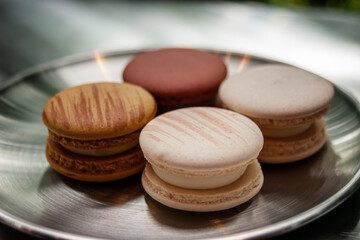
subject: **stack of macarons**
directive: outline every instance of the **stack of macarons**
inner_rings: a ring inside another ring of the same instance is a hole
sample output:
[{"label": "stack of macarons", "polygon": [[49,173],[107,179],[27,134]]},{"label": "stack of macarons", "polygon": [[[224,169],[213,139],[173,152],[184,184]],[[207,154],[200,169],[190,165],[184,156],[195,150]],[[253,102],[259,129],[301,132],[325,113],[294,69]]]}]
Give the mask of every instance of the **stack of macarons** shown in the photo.
[{"label": "stack of macarons", "polygon": [[115,180],[130,176],[141,171],[146,163],[138,143],[141,128],[156,115],[156,102],[149,92],[138,86],[126,83],[99,82],[90,84],[81,85],[66,89],[53,96],[46,104],[43,110],[43,122],[47,126],[49,134],[47,141],[46,152],[47,160],[54,169],[65,176],[84,181],[93,181],[98,182]]},{"label": "stack of macarons", "polygon": [[[323,78],[298,68],[276,64],[271,64],[247,69],[226,79],[227,69],[221,58],[214,54],[194,49],[174,48],[167,48],[147,52],[134,57],[125,68],[123,74],[124,83],[97,83],[82,85],[67,89],[59,93],[49,100],[43,111],[43,120],[49,131],[46,150],[46,156],[51,166],[57,171],[66,176],[83,181],[112,181],[133,175],[145,168],[142,174],[142,183],[145,190],[152,198],[169,207],[190,211],[214,211],[227,209],[243,203],[255,196],[260,190],[264,180],[259,161],[263,163],[286,163],[306,158],[319,150],[326,143],[326,134],[324,116],[327,112],[334,93],[332,85]],[[223,108],[214,108],[219,93]],[[158,108],[162,114],[155,117]]]}]

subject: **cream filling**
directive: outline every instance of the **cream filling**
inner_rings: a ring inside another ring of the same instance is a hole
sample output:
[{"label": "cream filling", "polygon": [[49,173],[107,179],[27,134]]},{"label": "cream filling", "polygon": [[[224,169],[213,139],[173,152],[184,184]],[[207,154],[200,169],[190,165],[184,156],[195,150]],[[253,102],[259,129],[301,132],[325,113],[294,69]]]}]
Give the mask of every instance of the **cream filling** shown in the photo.
[{"label": "cream filling", "polygon": [[310,124],[312,123],[296,127],[286,128],[274,128],[260,127],[261,130],[264,136],[264,137],[277,138],[291,137],[292,136],[298,135],[304,132],[308,129],[309,129],[312,124]]},{"label": "cream filling", "polygon": [[134,147],[138,144],[138,141],[134,141],[129,143],[114,147],[102,149],[81,149],[73,147],[67,146],[62,145],[64,148],[72,152],[83,155],[92,156],[108,156],[118,154],[126,151]]},{"label": "cream filling", "polygon": [[242,168],[237,171],[229,173],[223,175],[213,176],[187,176],[175,174],[165,170],[152,165],[152,167],[157,176],[161,178],[164,181],[168,183],[179,187],[191,189],[208,189],[221,187],[229,184],[237,180],[246,170],[247,166]]}]

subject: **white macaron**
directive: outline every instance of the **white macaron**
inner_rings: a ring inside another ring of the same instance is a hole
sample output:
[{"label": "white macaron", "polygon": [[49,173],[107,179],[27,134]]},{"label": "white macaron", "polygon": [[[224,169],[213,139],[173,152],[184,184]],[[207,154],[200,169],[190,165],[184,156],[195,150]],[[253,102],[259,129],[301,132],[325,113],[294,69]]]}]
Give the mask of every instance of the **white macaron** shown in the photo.
[{"label": "white macaron", "polygon": [[167,206],[179,209],[193,211],[212,211],[221,210],[236,206],[253,197],[261,188],[263,181],[263,176],[257,158],[263,145],[263,136],[257,125],[246,117],[237,113],[224,109],[208,107],[194,107],[180,109],[163,114],[150,121],[144,128],[140,135],[140,145],[146,158],[149,163],[143,174],[143,185],[147,193],[155,199]]}]

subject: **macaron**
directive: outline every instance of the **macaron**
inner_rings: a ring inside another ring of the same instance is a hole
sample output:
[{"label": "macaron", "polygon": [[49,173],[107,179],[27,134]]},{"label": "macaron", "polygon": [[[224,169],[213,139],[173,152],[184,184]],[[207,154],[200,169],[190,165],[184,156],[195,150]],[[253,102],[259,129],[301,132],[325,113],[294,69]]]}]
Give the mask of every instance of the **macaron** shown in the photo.
[{"label": "macaron", "polygon": [[[46,104],[43,110],[42,116],[44,124],[47,126],[49,134],[47,142],[48,148],[52,150],[46,151],[46,156],[52,167],[59,163],[61,165],[54,169],[65,175],[70,176],[63,169],[70,164],[72,166],[67,170],[77,172],[74,168],[81,167],[79,164],[64,163],[76,155],[80,158],[87,155],[89,158],[88,162],[106,156],[118,158],[117,154],[125,154],[132,149],[138,147],[139,135],[142,128],[148,122],[156,115],[156,103],[152,95],[147,91],[141,87],[127,83],[99,82],[97,83],[85,84],[66,89],[53,96]],[[67,151],[71,152],[71,157],[63,157],[61,161],[55,161],[53,152],[62,149],[57,155],[65,155],[61,153]],[[130,171],[133,166],[125,161],[119,161],[118,167],[124,171]],[[100,181],[105,177],[99,177],[95,174],[91,180],[94,181]],[[77,176],[76,178],[82,180],[91,179],[87,176],[85,177]]]},{"label": "macaron", "polygon": [[128,63],[123,72],[123,81],[136,84],[143,87],[153,94],[157,102],[160,113],[182,107],[193,106],[210,106],[215,105],[218,88],[220,84],[225,78],[227,74],[227,70],[225,64],[219,56],[211,53],[195,49],[177,48],[167,48],[147,52],[142,54],[138,55]]},{"label": "macaron", "polygon": [[140,146],[148,162],[142,176],[142,183],[145,190],[152,198],[169,207],[182,210],[203,212],[223,210],[237,206],[249,200],[259,192],[263,183],[263,175],[257,158],[263,145],[263,137],[261,131],[255,123],[246,117],[237,113],[223,109],[210,107],[191,107],[171,111],[158,116],[149,122],[142,130],[140,136]]},{"label": "macaron", "polygon": [[265,139],[264,144],[264,148],[259,157],[259,162],[270,163],[285,163],[300,160],[308,157],[318,151],[326,143],[326,135],[325,124],[323,117],[328,111],[334,94],[334,90],[332,84],[324,78],[304,70],[295,67],[277,64],[270,64],[262,66],[255,67],[239,73],[232,76],[222,83],[219,90],[219,94],[223,107],[245,115],[254,121],[261,129]]}]

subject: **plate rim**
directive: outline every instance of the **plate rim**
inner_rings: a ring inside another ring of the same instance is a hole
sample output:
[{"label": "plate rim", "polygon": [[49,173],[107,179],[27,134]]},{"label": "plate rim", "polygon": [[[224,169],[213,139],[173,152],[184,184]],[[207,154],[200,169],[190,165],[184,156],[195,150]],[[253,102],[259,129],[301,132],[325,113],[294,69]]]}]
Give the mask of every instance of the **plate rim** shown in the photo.
[{"label": "plate rim", "polygon": [[[325,215],[345,201],[360,187],[360,166],[349,182],[334,194],[319,204],[301,213],[282,221],[252,230],[236,233],[221,237],[223,240],[230,240],[242,238],[249,239],[271,237],[277,236],[298,228],[319,218]],[[156,48],[148,48],[125,50],[118,50],[94,51],[71,55],[30,67],[12,76],[2,85],[0,85],[0,93],[13,86],[32,75],[58,68],[64,67],[70,65],[94,60],[94,53],[97,52],[106,58],[124,55],[133,55],[148,51],[164,48],[165,47],[158,47]],[[0,222],[23,233],[39,237],[51,239],[58,238],[88,240],[98,240],[104,238],[100,238],[70,233],[43,226],[20,218],[1,208],[0,209]],[[219,54],[228,54],[235,55],[239,57],[250,56],[248,57],[266,62],[277,63],[296,67],[303,70],[303,68],[290,64],[268,58],[240,52],[205,48],[196,48],[198,49]],[[355,107],[358,113],[360,113],[360,103],[351,92],[343,88],[328,80],[340,94]],[[220,237],[211,237],[207,239],[219,239]]]}]

